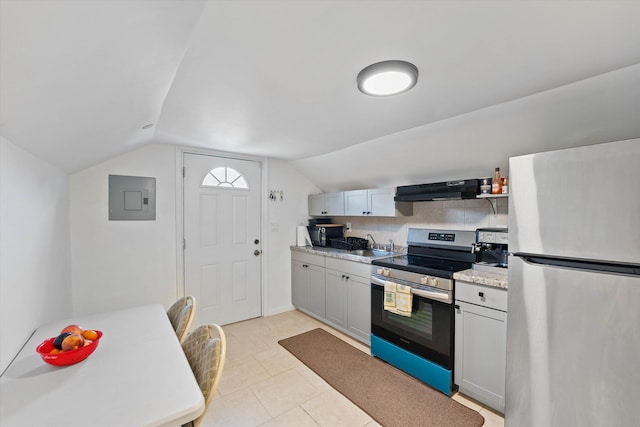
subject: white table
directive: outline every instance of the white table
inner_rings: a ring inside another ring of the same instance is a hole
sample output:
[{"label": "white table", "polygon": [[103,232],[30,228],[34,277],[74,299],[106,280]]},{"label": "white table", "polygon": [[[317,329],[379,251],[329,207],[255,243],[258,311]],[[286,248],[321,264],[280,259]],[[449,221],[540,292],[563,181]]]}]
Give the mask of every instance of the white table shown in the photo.
[{"label": "white table", "polygon": [[[5,427],[38,426],[43,427],[100,426],[109,427],[178,426],[196,418],[204,411],[204,399],[162,305],[154,304],[94,315],[56,321],[38,328],[22,350],[0,378],[0,426]],[[35,350],[42,341],[58,334],[63,327],[74,322],[84,328],[101,330],[104,334],[97,349],[87,359],[74,365],[59,367],[46,364]]]}]

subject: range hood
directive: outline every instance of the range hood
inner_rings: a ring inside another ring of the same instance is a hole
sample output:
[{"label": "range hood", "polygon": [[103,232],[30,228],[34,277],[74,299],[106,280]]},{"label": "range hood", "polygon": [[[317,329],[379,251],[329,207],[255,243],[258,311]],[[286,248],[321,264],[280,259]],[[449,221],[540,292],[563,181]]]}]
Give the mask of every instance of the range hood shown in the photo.
[{"label": "range hood", "polygon": [[471,179],[469,180],[462,180],[403,186],[397,187],[396,192],[395,201],[423,201],[446,200],[473,199],[479,194],[479,179]]}]

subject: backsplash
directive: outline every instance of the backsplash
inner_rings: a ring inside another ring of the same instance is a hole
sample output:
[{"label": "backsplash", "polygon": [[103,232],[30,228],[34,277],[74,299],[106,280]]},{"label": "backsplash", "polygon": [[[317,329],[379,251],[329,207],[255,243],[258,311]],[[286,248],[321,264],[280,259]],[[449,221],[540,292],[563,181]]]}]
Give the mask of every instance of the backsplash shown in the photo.
[{"label": "backsplash", "polygon": [[495,215],[489,201],[484,199],[477,199],[442,201],[414,202],[413,209],[413,216],[392,218],[384,217],[340,217],[339,222],[351,222],[351,231],[345,232],[346,236],[365,237],[369,232],[379,244],[387,244],[390,239],[399,245],[405,246],[408,228],[426,228],[464,230],[474,231],[478,228],[489,227],[508,227],[508,198],[497,198]]}]

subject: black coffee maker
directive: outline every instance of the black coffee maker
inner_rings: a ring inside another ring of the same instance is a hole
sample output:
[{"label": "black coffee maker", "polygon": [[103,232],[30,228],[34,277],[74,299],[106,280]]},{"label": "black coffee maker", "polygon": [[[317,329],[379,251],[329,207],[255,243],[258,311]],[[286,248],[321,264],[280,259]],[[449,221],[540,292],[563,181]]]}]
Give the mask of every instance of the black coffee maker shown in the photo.
[{"label": "black coffee maker", "polygon": [[508,229],[504,228],[480,228],[476,230],[476,242],[473,246],[473,250],[477,255],[477,262],[481,264],[506,268],[508,264]]}]

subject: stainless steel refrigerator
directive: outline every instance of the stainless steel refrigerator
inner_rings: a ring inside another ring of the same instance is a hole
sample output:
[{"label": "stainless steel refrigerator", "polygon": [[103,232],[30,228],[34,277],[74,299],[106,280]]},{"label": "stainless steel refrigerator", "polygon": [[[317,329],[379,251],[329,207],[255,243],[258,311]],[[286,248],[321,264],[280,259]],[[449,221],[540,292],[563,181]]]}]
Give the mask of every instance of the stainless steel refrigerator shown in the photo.
[{"label": "stainless steel refrigerator", "polygon": [[640,139],[635,139],[515,157],[510,159],[509,242],[510,255],[508,273],[507,359],[505,425],[509,427],[640,426]]}]

